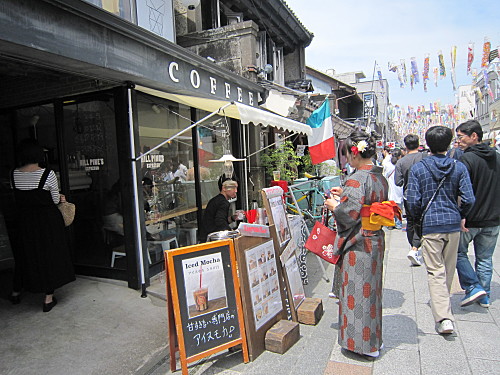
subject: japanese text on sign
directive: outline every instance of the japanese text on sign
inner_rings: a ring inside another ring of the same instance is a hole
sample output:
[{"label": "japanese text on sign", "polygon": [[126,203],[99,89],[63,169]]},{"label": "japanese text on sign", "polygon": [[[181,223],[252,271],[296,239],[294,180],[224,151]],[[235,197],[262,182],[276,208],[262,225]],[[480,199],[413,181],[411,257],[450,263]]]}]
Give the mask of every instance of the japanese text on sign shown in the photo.
[{"label": "japanese text on sign", "polygon": [[232,338],[236,328],[232,321],[235,321],[235,315],[228,311],[225,312],[213,314],[211,318],[207,319],[198,319],[191,321],[186,325],[187,331],[192,332],[203,330],[202,332],[196,333],[193,337],[196,342],[196,346],[220,339],[225,338]]}]

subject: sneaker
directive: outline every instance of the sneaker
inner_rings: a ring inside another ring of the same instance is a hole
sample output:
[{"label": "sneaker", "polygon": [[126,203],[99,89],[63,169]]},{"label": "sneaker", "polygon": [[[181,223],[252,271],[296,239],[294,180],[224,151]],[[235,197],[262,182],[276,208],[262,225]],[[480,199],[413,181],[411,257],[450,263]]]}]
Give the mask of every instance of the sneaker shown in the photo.
[{"label": "sneaker", "polygon": [[461,302],[461,307],[469,306],[470,305],[474,303],[479,299],[484,296],[486,296],[486,292],[480,287],[476,286],[474,289],[467,293],[465,295]]},{"label": "sneaker", "polygon": [[422,266],[421,257],[419,254],[418,250],[416,251],[412,249],[408,252],[408,253],[407,257],[410,261],[413,266]]},{"label": "sneaker", "polygon": [[488,295],[485,295],[477,300],[477,301],[481,307],[485,308],[489,308],[490,307],[490,303]]},{"label": "sneaker", "polygon": [[454,329],[452,321],[448,319],[444,319],[438,324],[437,328],[437,332],[440,334],[450,334],[454,332]]}]

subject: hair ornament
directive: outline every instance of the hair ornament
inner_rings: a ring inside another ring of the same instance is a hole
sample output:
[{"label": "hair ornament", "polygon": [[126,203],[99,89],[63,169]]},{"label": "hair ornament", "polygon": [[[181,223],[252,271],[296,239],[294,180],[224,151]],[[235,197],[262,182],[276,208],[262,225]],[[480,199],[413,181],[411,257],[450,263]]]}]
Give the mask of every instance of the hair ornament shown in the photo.
[{"label": "hair ornament", "polygon": [[360,153],[364,152],[368,147],[367,141],[363,140],[361,141],[360,141],[355,145],[351,147],[351,150],[352,154],[357,155]]}]

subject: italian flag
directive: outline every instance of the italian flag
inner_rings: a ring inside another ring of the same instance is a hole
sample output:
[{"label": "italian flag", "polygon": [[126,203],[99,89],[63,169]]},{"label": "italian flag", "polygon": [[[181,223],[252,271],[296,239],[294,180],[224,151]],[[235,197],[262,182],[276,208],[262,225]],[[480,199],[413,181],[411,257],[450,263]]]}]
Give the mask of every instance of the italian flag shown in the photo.
[{"label": "italian flag", "polygon": [[312,129],[312,136],[308,136],[308,144],[310,156],[311,156],[312,164],[318,164],[324,161],[335,157],[335,147],[333,131],[333,125],[330,110],[329,100],[327,98],[320,107],[313,112],[306,122]]}]

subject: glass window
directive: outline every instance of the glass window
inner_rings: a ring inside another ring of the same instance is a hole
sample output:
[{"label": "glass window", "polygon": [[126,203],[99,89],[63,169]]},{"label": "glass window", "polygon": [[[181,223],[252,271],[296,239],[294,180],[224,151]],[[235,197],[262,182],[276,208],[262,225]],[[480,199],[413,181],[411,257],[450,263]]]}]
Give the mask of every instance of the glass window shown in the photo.
[{"label": "glass window", "polygon": [[84,0],[139,26],[168,40],[175,43],[174,17],[173,0]]},{"label": "glass window", "polygon": [[124,19],[133,22],[134,19],[133,14],[134,14],[133,7],[135,3],[135,0],[84,0],[103,9]]},{"label": "glass window", "polygon": [[[225,136],[225,119],[220,116],[214,116],[197,127],[198,137],[198,150],[200,183],[202,202],[202,208],[204,209],[209,200],[220,192],[218,185],[218,180],[223,172],[223,163],[217,162],[210,162],[210,160],[216,160],[223,156],[223,141]],[[198,118],[202,118],[210,113],[203,111],[199,111]]]},{"label": "glass window", "polygon": [[[194,174],[192,130],[188,130],[160,148],[147,155],[142,159],[140,172],[142,180],[146,231],[149,252],[152,265],[163,261],[162,250],[196,243],[197,215]],[[142,94],[137,95],[137,107],[141,153],[145,153],[182,130],[190,126],[190,108],[181,104]]]},{"label": "glass window", "polygon": [[142,27],[170,41],[175,43],[173,8],[172,0],[142,0],[136,2],[137,10],[137,24]]}]

